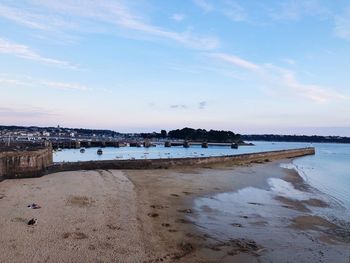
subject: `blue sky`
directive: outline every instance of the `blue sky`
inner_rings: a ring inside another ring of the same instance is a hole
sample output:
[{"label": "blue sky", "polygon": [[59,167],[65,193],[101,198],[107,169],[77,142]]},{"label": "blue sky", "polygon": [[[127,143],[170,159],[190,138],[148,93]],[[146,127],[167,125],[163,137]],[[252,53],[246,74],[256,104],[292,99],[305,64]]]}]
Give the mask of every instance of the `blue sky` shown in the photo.
[{"label": "blue sky", "polygon": [[187,126],[197,128],[227,129],[242,133],[274,133],[297,134],[350,135],[350,2],[346,0],[299,0],[271,1],[249,0],[245,1],[223,0],[137,0],[133,1],[91,0],[33,0],[15,1],[1,0],[0,5],[0,124],[104,128],[127,132],[181,128]]}]

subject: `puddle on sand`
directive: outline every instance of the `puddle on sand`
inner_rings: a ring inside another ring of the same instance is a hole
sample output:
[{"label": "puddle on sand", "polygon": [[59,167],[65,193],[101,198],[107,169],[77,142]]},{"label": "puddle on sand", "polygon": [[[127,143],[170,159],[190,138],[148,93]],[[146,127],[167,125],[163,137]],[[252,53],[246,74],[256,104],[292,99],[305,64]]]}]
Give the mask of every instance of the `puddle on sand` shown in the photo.
[{"label": "puddle on sand", "polygon": [[[282,197],[297,203],[314,198],[325,200],[321,197],[314,193],[304,192],[294,188],[292,184],[283,180],[276,178],[269,178],[268,183],[271,190],[266,190],[253,187],[244,188],[234,192],[219,193],[211,197],[198,198],[194,200],[194,210],[197,212],[188,216],[191,220],[196,221],[197,225],[201,226],[200,231],[204,231],[211,236],[218,240],[223,241],[235,238],[246,238],[251,239],[266,248],[266,252],[260,258],[262,261],[285,262],[288,257],[292,262],[296,261],[303,262],[324,262],[331,261],[335,258],[340,259],[345,258],[345,250],[342,245],[336,246],[316,241],[319,234],[308,231],[301,231],[291,227],[293,218],[300,216],[305,215],[305,210],[298,210],[297,207],[291,207],[277,200],[276,197]],[[304,203],[303,204],[311,214],[319,213],[324,208],[316,207],[312,207]]]}]

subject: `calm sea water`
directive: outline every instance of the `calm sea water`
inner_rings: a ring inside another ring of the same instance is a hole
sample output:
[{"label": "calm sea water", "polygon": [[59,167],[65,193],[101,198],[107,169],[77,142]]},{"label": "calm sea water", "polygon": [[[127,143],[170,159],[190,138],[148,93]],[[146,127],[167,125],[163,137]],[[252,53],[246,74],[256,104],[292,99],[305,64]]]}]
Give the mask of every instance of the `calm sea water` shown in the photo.
[{"label": "calm sea water", "polygon": [[86,149],[85,153],[80,153],[79,149],[67,149],[54,153],[54,162],[71,161],[107,160],[118,159],[133,159],[177,158],[192,157],[221,156],[274,150],[289,149],[311,146],[316,147],[316,154],[313,156],[307,156],[294,159],[293,164],[303,178],[311,185],[321,191],[333,197],[344,206],[350,209],[350,144],[321,144],[273,142],[253,142],[256,146],[243,146],[238,149],[231,149],[228,145],[227,147],[209,146],[209,148],[201,148],[200,145],[196,146],[191,146],[190,148],[176,147],[166,148],[162,146],[147,148],[142,148],[127,147],[115,148],[109,147],[103,148],[103,155],[97,155],[97,148],[90,148]]},{"label": "calm sea water", "polygon": [[299,173],[308,183],[324,193],[326,193],[335,198],[344,206],[350,209],[350,144],[315,144],[316,152],[315,156],[307,156],[300,158],[293,159],[293,163],[299,172]]},{"label": "calm sea water", "polygon": [[294,143],[295,144],[282,143],[260,142],[254,142],[255,146],[242,146],[237,149],[233,149],[229,146],[209,146],[209,148],[203,148],[199,145],[194,145],[189,148],[185,148],[181,146],[167,148],[161,145],[154,147],[147,148],[141,147],[140,148],[134,147],[122,147],[118,148],[110,147],[102,148],[103,154],[98,156],[96,151],[100,148],[87,148],[85,153],[80,153],[80,149],[65,149],[59,152],[54,152],[54,162],[71,161],[107,160],[120,159],[147,159],[170,158],[198,157],[219,156],[247,153],[266,151],[296,148],[310,146],[310,144]]}]

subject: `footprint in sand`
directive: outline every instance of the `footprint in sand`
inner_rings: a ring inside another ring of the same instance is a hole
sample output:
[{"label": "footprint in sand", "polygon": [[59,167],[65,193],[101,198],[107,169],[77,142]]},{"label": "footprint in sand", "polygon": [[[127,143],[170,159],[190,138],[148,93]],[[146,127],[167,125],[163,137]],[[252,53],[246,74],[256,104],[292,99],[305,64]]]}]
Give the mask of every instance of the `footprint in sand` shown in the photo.
[{"label": "footprint in sand", "polygon": [[85,196],[70,196],[67,201],[67,204],[73,206],[84,207],[91,206],[94,201],[92,199]]},{"label": "footprint in sand", "polygon": [[108,224],[106,225],[109,229],[114,230],[119,230],[122,228],[120,227],[112,224]]},{"label": "footprint in sand", "polygon": [[168,208],[168,206],[158,205],[150,205],[151,208],[158,209],[163,209]]},{"label": "footprint in sand", "polygon": [[70,238],[78,240],[85,239],[89,238],[88,237],[87,235],[81,232],[67,232],[65,233],[61,236],[65,239]]}]

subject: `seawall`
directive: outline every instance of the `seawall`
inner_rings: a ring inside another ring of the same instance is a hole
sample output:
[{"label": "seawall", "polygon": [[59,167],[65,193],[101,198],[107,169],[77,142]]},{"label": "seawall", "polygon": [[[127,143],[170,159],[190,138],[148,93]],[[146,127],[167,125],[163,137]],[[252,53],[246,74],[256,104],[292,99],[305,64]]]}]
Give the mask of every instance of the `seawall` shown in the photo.
[{"label": "seawall", "polygon": [[65,171],[85,170],[106,169],[164,169],[188,166],[196,166],[198,167],[207,165],[224,163],[229,165],[244,164],[255,162],[263,162],[271,160],[292,158],[315,154],[315,149],[311,147],[309,148],[302,148],[298,149],[274,151],[254,153],[234,155],[214,157],[186,158],[159,159],[125,160],[109,160],[95,161],[73,162],[68,162],[56,163],[47,168],[46,173],[51,173]]},{"label": "seawall", "polygon": [[19,149],[14,149],[10,150],[0,151],[0,181],[4,179],[20,178],[33,177],[40,176],[47,173],[48,167],[52,165],[53,160],[52,151],[51,147],[40,147],[42,148],[25,149],[27,150]]}]

